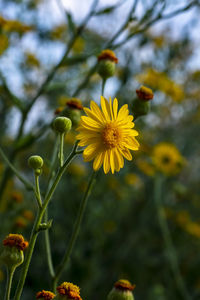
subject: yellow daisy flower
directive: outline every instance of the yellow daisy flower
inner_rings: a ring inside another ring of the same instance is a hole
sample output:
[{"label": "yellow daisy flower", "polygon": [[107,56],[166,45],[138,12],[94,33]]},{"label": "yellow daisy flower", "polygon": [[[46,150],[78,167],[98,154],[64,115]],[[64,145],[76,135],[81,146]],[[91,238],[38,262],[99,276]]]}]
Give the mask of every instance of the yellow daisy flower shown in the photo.
[{"label": "yellow daisy flower", "polygon": [[138,150],[139,144],[135,138],[139,133],[134,129],[133,116],[129,115],[128,105],[126,104],[121,107],[118,112],[118,100],[115,98],[112,104],[111,98],[109,102],[103,97],[101,97],[101,111],[97,104],[93,101],[90,102],[90,108],[83,108],[87,116],[81,116],[80,126],[77,129],[80,133],[76,136],[79,141],[80,139],[79,146],[87,146],[84,150],[83,157],[86,162],[93,160],[93,168],[96,172],[102,165],[106,175],[110,169],[112,173],[121,169],[124,165],[124,157],[128,160],[132,160],[132,156],[129,150]]},{"label": "yellow daisy flower", "polygon": [[184,165],[184,159],[179,151],[173,144],[165,142],[163,142],[154,146],[152,157],[153,162],[158,171],[162,172],[163,173],[168,176],[172,176],[178,174],[181,170]]}]

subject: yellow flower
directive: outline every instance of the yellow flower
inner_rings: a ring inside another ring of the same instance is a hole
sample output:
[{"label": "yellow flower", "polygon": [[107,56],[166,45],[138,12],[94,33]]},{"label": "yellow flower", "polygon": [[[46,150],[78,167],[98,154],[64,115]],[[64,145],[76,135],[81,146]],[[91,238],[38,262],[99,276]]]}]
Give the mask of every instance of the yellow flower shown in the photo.
[{"label": "yellow flower", "polygon": [[127,175],[126,173],[124,180],[125,178],[125,182],[127,185],[131,185],[136,187],[140,187],[142,184],[142,182],[139,176],[138,176],[134,173],[128,173]]},{"label": "yellow flower", "polygon": [[138,160],[137,163],[138,168],[146,175],[149,176],[154,176],[155,174],[155,169],[153,165],[147,161],[143,160]]},{"label": "yellow flower", "polygon": [[90,105],[90,109],[84,107],[84,110],[87,116],[81,116],[80,126],[76,129],[80,132],[77,136],[78,141],[80,139],[79,146],[87,146],[84,150],[83,157],[86,162],[93,160],[93,168],[96,172],[103,164],[104,173],[107,174],[111,168],[112,173],[121,169],[124,165],[124,157],[128,160],[132,160],[132,156],[129,150],[138,150],[139,144],[135,138],[139,133],[134,129],[133,116],[129,115],[128,105],[126,104],[122,106],[118,113],[118,100],[115,98],[112,105],[111,98],[109,102],[103,97],[101,97],[101,104],[102,112],[94,101],[91,101]]},{"label": "yellow flower", "polygon": [[153,69],[149,69],[145,74],[141,74],[137,76],[138,80],[142,82],[147,85],[151,86],[153,89],[162,91],[164,93],[170,97],[176,102],[181,102],[185,97],[184,91],[182,86],[173,81],[172,79],[168,77],[168,75],[163,72],[159,72],[159,71]]},{"label": "yellow flower", "polygon": [[185,225],[185,228],[186,232],[187,232],[192,235],[198,238],[200,238],[200,225],[198,223],[194,222],[189,222],[189,223]]},{"label": "yellow flower", "polygon": [[181,155],[177,148],[172,144],[163,142],[158,144],[154,147],[153,152],[152,159],[157,170],[163,173],[168,176],[176,175],[176,174],[180,172],[182,167],[184,163],[184,159]]}]

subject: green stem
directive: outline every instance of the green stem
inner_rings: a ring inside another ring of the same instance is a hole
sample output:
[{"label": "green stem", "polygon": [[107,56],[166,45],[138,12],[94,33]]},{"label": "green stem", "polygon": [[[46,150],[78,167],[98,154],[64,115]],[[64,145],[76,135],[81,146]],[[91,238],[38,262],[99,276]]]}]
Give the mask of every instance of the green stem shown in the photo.
[{"label": "green stem", "polygon": [[29,243],[29,245],[25,259],[18,284],[15,295],[14,300],[20,300],[20,299],[25,281],[28,271],[33,252],[38,234],[39,232],[38,230],[42,220],[44,216],[45,211],[49,203],[50,199],[51,199],[60,180],[62,176],[69,164],[76,155],[77,143],[76,143],[71,153],[66,160],[64,164],[59,170],[51,187],[44,200],[42,207],[38,212],[32,231]]},{"label": "green stem", "polygon": [[157,176],[155,177],[154,190],[154,200],[157,212],[159,224],[167,252],[167,256],[172,270],[177,287],[183,299],[190,300],[191,298],[186,288],[182,277],[180,272],[177,258],[176,251],[174,247],[170,232],[168,225],[163,212],[163,209],[161,201],[162,193],[162,178],[161,176]]},{"label": "green stem", "polygon": [[[45,242],[46,254],[47,260],[49,271],[50,274],[52,278],[56,275],[55,274],[52,258],[51,251],[51,247],[49,235],[49,229],[47,229],[47,231],[46,229],[44,233],[45,235]],[[48,206],[47,208],[44,215],[44,222],[47,223],[48,221]]]},{"label": "green stem", "polygon": [[80,227],[83,217],[87,203],[88,198],[92,189],[96,173],[97,172],[93,172],[89,182],[88,185],[87,189],[81,202],[80,205],[78,213],[74,226],[72,234],[70,239],[69,244],[67,248],[61,263],[59,265],[54,278],[53,281],[53,288],[54,292],[55,292],[58,281],[67,264],[72,252],[73,248],[78,236],[80,229]]},{"label": "green stem", "polygon": [[35,191],[34,190],[34,186],[22,176],[19,172],[13,165],[9,160],[5,154],[1,147],[0,148],[0,154],[5,162],[18,178],[25,186],[27,189]]},{"label": "green stem", "polygon": [[60,167],[64,166],[63,165],[64,157],[63,153],[64,143],[64,134],[59,134],[60,139],[59,152],[59,153],[58,157],[59,156]]},{"label": "green stem", "polygon": [[42,207],[42,203],[40,191],[39,182],[39,177],[36,173],[35,175],[35,194],[38,205],[41,210]]},{"label": "green stem", "polygon": [[4,299],[6,300],[10,300],[10,296],[12,283],[13,277],[15,271],[15,267],[8,268],[7,266],[7,282],[5,295]]},{"label": "green stem", "polygon": [[102,88],[101,95],[104,96],[104,92],[106,81],[106,79],[102,79]]},{"label": "green stem", "polygon": [[[54,277],[55,275],[53,263],[51,252],[51,247],[49,233],[49,229],[48,229],[44,231],[45,239],[45,245],[47,261],[50,275],[52,276],[50,277]],[[58,136],[55,144],[54,144],[52,156],[51,160],[49,177],[48,179],[47,190],[46,194],[48,193],[50,187],[54,176],[54,172],[55,166],[57,159],[57,152],[59,140]],[[47,206],[44,216],[44,222],[47,223],[48,221],[48,208]],[[46,195],[44,196],[46,197]]]}]

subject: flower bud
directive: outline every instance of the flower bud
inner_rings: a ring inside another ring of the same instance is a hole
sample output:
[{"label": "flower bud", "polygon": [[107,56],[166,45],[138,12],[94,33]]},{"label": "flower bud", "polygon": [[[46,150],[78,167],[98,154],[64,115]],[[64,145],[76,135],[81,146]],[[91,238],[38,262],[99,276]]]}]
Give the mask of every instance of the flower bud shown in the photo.
[{"label": "flower bud", "polygon": [[141,101],[141,100],[136,98],[136,99],[133,100],[133,115],[135,119],[136,119],[141,116],[147,115],[149,113],[150,109],[150,105],[149,101]]},{"label": "flower bud", "polygon": [[77,126],[79,124],[81,116],[81,112],[83,109],[83,107],[80,99],[74,98],[70,98],[66,103],[66,107],[63,111],[62,114],[67,117],[72,121],[73,126]]},{"label": "flower bud", "polygon": [[63,134],[67,132],[71,129],[72,123],[70,119],[66,117],[58,117],[55,119],[54,120],[52,125],[54,130],[59,133]]},{"label": "flower bud", "polygon": [[36,299],[41,300],[50,300],[54,299],[56,295],[53,293],[49,291],[42,290],[42,291],[37,293],[36,295]]},{"label": "flower bud", "polygon": [[115,283],[113,288],[108,295],[107,300],[134,300],[134,297],[132,291],[135,287],[135,285],[131,285],[131,283],[127,280],[120,280]]},{"label": "flower bud", "polygon": [[42,168],[43,164],[43,160],[40,156],[36,155],[29,157],[28,162],[29,167],[35,170],[36,172],[38,168],[40,170]]},{"label": "flower bud", "polygon": [[14,234],[9,234],[3,241],[3,243],[4,247],[0,257],[2,262],[7,265],[8,268],[15,268],[23,263],[24,259],[24,255],[23,252],[28,246],[28,242],[24,240],[23,236],[22,235]]},{"label": "flower bud", "polygon": [[77,286],[71,283],[67,282],[64,282],[59,286],[57,288],[58,293],[55,299],[58,300],[82,300],[81,296],[80,295],[80,288]]},{"label": "flower bud", "polygon": [[147,115],[149,113],[150,109],[150,105],[149,100],[153,99],[153,95],[154,96],[152,91],[150,88],[143,86],[142,86],[137,90],[136,91],[138,98],[135,98],[133,101],[133,114],[135,119],[141,116]]},{"label": "flower bud", "polygon": [[143,101],[147,101],[152,100],[154,96],[153,92],[150,88],[143,86],[142,86],[137,90],[136,91],[137,95],[139,99]]},{"label": "flower bud", "polygon": [[106,79],[113,76],[115,72],[115,64],[119,62],[118,61],[117,57],[116,57],[114,52],[108,49],[104,50],[103,50],[98,57],[98,72],[100,76],[104,79]]}]

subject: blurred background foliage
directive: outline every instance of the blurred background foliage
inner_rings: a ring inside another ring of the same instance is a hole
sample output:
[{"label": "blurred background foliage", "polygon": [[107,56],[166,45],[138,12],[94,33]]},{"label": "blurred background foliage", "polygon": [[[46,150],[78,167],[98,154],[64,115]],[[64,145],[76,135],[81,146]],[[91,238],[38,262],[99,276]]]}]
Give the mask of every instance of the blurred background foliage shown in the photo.
[{"label": "blurred background foliage", "polygon": [[[134,110],[133,101],[136,97],[135,91],[142,83],[154,90],[154,99],[151,103],[151,110],[148,115],[135,121],[141,147],[132,162],[127,163],[119,174],[107,175],[100,171],[87,208],[80,234],[68,267],[62,277],[63,281],[70,281],[80,286],[83,299],[105,299],[114,282],[120,278],[126,278],[137,285],[134,294],[136,299],[200,299],[200,225],[199,166],[200,145],[198,141],[200,126],[200,62],[198,41],[200,5],[198,1],[130,1],[93,1],[83,1],[78,12],[66,9],[64,1],[28,0],[2,0],[0,6],[0,113],[1,145],[14,165],[29,179],[33,180],[32,173],[27,166],[27,158],[33,154],[41,155],[45,162],[41,183],[42,192],[46,186],[53,147],[57,139],[50,127],[50,123],[58,112],[65,108],[67,101],[73,97],[78,97],[86,107],[91,99],[99,103],[101,91],[101,78],[96,72],[97,56],[103,48],[114,49],[119,61],[115,76],[106,82],[105,96],[117,97],[120,104],[129,103],[130,112]],[[61,182],[49,208],[49,216],[54,220],[50,233],[54,265],[59,263],[68,242],[79,204],[91,172],[91,163],[86,165],[80,157],[73,161]],[[1,222],[0,233],[1,241],[8,232],[22,233],[28,240],[36,212],[36,204],[30,191],[26,190],[1,159],[0,164],[0,214]],[[50,289],[50,277],[47,267],[43,232],[38,239],[22,299],[33,299],[36,292],[42,289]],[[170,234],[176,253],[179,271],[190,296],[181,294],[170,258],[170,250],[166,244],[162,226],[159,221],[159,210],[154,200],[155,192],[155,181],[158,176],[162,177],[162,189],[160,213],[161,218],[170,230]],[[69,153],[75,140],[74,128],[65,138],[65,154]],[[1,298],[6,281],[4,267],[0,267],[0,292]],[[81,17],[81,6],[86,7],[88,15]],[[17,282],[19,271],[15,274],[13,290]]]}]

